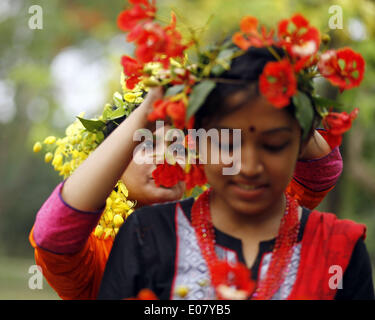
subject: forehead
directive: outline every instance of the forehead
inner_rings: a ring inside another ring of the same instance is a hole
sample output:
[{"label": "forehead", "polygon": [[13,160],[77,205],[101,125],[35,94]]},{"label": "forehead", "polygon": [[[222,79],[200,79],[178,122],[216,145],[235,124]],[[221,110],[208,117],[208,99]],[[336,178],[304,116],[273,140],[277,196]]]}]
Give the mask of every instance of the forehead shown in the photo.
[{"label": "forehead", "polygon": [[298,122],[290,115],[286,109],[279,109],[270,104],[264,97],[260,96],[261,97],[255,97],[245,102],[235,110],[218,119],[212,123],[212,126],[216,126],[228,128],[232,128],[261,132],[268,131],[276,128],[285,127],[290,128],[292,131],[298,128]]}]

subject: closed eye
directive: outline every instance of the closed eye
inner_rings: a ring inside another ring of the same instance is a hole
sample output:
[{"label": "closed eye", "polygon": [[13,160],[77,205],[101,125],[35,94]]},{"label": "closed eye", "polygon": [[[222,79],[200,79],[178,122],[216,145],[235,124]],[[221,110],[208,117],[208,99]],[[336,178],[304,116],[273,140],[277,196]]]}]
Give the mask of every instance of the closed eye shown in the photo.
[{"label": "closed eye", "polygon": [[289,145],[289,142],[287,142],[281,145],[269,145],[265,144],[264,147],[266,150],[274,153],[281,151],[287,146]]}]

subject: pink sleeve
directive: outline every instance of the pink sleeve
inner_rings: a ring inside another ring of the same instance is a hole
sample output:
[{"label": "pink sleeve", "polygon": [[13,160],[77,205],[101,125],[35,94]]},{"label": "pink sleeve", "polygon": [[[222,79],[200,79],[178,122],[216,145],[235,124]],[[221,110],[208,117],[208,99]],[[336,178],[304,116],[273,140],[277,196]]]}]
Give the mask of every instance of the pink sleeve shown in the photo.
[{"label": "pink sleeve", "polygon": [[34,226],[33,235],[36,244],[41,248],[54,253],[63,254],[69,254],[78,252],[84,245],[93,229],[97,224],[102,212],[104,208],[96,212],[88,212],[79,210],[72,207],[64,201],[61,195],[61,191],[65,181],[58,185],[39,210],[37,214]]},{"label": "pink sleeve", "polygon": [[297,162],[294,174],[294,179],[301,184],[307,188],[313,191],[318,192],[326,190],[334,186],[337,182],[342,172],[343,166],[343,161],[338,147],[336,147],[327,155],[321,158],[309,160],[301,160],[297,161]]}]

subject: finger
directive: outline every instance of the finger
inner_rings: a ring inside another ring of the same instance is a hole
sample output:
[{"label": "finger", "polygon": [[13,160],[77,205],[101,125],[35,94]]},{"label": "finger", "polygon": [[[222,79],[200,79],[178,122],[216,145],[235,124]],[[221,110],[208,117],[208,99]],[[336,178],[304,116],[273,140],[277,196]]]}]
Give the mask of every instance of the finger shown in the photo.
[{"label": "finger", "polygon": [[158,100],[163,98],[163,88],[159,86],[160,87],[154,87],[150,88],[150,89],[146,96],[145,102],[150,103],[152,103]]}]

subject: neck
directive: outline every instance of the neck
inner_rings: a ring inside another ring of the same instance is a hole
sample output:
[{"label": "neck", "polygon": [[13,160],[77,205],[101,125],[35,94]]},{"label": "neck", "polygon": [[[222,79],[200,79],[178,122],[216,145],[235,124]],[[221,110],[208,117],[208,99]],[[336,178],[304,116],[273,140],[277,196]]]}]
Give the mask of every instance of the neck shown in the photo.
[{"label": "neck", "polygon": [[212,191],[210,201],[210,206],[213,225],[220,230],[237,237],[246,237],[250,236],[255,239],[262,240],[266,240],[271,239],[277,236],[281,219],[284,214],[286,206],[286,200],[284,194],[281,195],[279,199],[270,206],[263,210],[255,213],[249,214],[238,212],[229,207],[225,202]]}]

